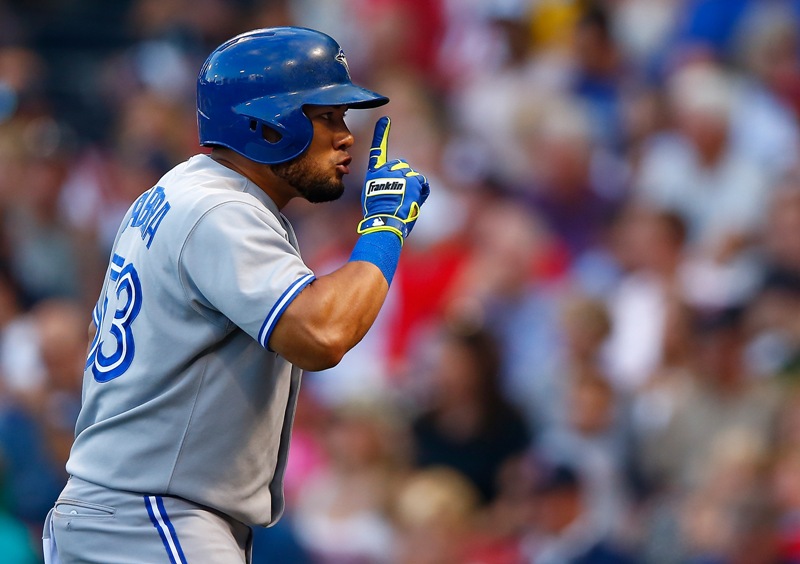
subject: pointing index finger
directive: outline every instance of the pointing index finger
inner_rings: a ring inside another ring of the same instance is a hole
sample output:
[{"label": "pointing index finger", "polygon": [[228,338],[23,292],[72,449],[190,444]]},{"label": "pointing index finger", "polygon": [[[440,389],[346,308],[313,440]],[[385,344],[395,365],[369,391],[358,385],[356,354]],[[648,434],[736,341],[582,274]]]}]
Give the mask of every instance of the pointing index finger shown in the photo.
[{"label": "pointing index finger", "polygon": [[376,122],[373,139],[370,151],[369,168],[373,170],[378,168],[387,162],[388,143],[388,139],[391,123],[390,117],[383,116]]}]

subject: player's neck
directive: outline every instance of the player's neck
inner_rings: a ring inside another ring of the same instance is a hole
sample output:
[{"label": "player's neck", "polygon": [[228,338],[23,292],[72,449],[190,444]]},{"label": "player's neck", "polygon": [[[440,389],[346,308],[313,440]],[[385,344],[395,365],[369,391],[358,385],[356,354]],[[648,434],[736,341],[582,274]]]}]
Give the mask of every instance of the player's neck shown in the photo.
[{"label": "player's neck", "polygon": [[223,148],[215,147],[212,151],[209,156],[220,164],[242,175],[255,184],[270,197],[280,210],[286,205],[291,198],[282,195],[280,191],[275,188],[276,180],[269,166],[252,161],[227,148]]}]

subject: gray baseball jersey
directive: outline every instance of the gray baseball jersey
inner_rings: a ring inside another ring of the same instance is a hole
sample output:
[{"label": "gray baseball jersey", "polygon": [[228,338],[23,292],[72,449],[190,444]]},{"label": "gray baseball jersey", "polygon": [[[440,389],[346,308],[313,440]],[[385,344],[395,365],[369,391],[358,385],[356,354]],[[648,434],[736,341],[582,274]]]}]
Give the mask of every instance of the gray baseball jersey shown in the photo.
[{"label": "gray baseball jersey", "polygon": [[90,348],[84,374],[83,401],[67,472],[86,481],[117,490],[177,496],[218,510],[248,524],[271,524],[283,512],[283,478],[301,371],[267,348],[269,335],[286,307],[315,276],[301,259],[292,227],[262,190],[244,177],[204,155],[196,155],[173,169],[132,205],[119,227],[104,285],[93,317],[98,330]]}]

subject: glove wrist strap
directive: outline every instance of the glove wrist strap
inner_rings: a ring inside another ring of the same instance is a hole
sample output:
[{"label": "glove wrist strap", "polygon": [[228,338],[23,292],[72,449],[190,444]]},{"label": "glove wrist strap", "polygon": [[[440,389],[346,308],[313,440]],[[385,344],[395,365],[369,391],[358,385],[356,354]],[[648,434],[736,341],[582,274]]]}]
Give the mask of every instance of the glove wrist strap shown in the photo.
[{"label": "glove wrist strap", "polygon": [[408,233],[408,226],[403,220],[393,215],[387,214],[375,214],[363,219],[358,225],[357,230],[359,234],[365,234],[380,231],[389,231],[395,233],[400,239],[402,244],[404,239]]}]

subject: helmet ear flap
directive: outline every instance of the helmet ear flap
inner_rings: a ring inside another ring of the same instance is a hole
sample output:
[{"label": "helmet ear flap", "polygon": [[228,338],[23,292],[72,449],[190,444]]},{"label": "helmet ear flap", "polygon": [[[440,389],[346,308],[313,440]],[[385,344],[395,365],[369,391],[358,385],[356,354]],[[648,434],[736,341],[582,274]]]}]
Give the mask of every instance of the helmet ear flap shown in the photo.
[{"label": "helmet ear flap", "polygon": [[260,119],[256,117],[247,116],[247,137],[241,136],[238,147],[229,147],[255,161],[267,164],[275,164],[287,161],[302,154],[310,144],[313,136],[313,125],[301,110],[288,115],[278,116],[274,121]]}]

